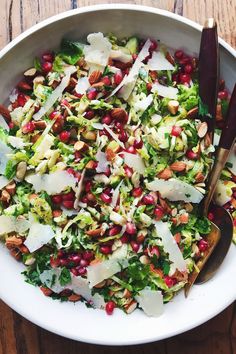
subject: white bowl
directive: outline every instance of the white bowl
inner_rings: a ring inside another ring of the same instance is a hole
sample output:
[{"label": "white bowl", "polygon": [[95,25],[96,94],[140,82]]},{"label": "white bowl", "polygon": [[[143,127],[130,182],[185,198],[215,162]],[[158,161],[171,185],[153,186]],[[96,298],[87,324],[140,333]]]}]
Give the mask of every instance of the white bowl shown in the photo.
[{"label": "white bowl", "polygon": [[[117,309],[113,316],[106,316],[105,311],[89,309],[83,304],[62,303],[43,296],[39,289],[24,282],[24,277],[20,274],[24,267],[11,257],[6,249],[1,244],[0,249],[0,298],[21,315],[45,329],[66,337],[85,342],[110,345],[126,345],[150,342],[173,336],[197,326],[216,315],[236,299],[235,271],[236,267],[236,249],[232,246],[221,268],[212,280],[201,286],[195,286],[186,300],[182,292],[166,305],[164,314],[158,318],[149,318],[140,311],[136,311],[130,315],[126,315]],[[170,47],[177,48],[182,48],[188,51],[197,53],[199,48],[201,26],[189,20],[165,11],[147,7],[127,5],[103,5],[89,7],[71,11],[55,16],[33,27],[14,40],[0,52],[1,81],[0,90],[0,102],[6,101],[10,91],[25,69],[31,65],[33,57],[47,49],[54,49],[59,45],[61,38],[65,36],[77,39],[85,39],[88,33],[100,31],[106,33],[111,31],[119,36],[137,35],[143,37],[154,37],[159,39]],[[236,51],[220,39],[221,69],[221,75],[225,78],[228,88],[231,90],[236,80]]]}]

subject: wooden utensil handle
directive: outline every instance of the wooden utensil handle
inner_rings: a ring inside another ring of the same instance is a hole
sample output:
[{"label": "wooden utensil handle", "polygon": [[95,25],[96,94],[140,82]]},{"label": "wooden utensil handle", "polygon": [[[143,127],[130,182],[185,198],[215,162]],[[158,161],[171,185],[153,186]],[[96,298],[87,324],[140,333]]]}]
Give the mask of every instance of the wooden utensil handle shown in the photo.
[{"label": "wooden utensil handle", "polygon": [[229,150],[230,150],[236,138],[236,83],[230,100],[229,106],[226,117],[226,124],[222,132],[219,143],[219,147]]}]

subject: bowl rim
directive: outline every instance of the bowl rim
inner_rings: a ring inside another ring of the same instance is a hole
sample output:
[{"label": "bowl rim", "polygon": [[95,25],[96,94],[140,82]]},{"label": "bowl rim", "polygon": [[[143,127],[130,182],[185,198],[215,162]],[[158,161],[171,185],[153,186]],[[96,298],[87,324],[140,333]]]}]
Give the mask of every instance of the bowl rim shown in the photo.
[{"label": "bowl rim", "polygon": [[[60,20],[80,14],[106,10],[126,10],[150,13],[159,15],[170,18],[187,25],[195,29],[200,33],[203,27],[199,24],[187,18],[171,12],[161,9],[148,6],[127,4],[118,3],[116,4],[103,4],[87,6],[66,11],[50,17],[31,27],[19,35],[3,48],[0,51],[0,60],[12,49],[23,40],[32,34],[52,23],[56,22]],[[152,337],[143,339],[131,340],[127,340],[118,343],[116,340],[109,340],[106,342],[103,340],[88,340],[84,338],[81,338],[79,334],[76,336],[73,335],[69,336],[58,329],[53,328],[50,324],[29,316],[29,313],[26,312],[15,303],[11,302],[0,288],[0,299],[12,309],[25,318],[44,329],[61,336],[64,337],[83,342],[100,345],[116,345],[114,346],[143,344],[161,340],[183,333],[196,327],[209,320],[221,312],[235,300],[234,295],[226,302],[213,311],[210,311],[207,316],[191,325],[187,324],[179,329],[178,328],[170,333],[162,336],[157,339],[156,337]],[[219,44],[236,59],[236,50],[223,39],[219,37]]]}]

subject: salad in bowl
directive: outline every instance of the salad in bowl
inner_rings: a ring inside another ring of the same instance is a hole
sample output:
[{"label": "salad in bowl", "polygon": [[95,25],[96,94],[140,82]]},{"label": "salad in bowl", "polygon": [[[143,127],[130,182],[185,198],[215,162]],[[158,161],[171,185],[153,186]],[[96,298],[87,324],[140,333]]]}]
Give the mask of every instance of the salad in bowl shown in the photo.
[{"label": "salad in bowl", "polygon": [[[205,236],[210,232],[210,221],[215,217],[210,213],[207,218],[202,217],[199,207],[206,190],[206,181],[214,159],[215,148],[209,136],[207,123],[200,120],[205,108],[199,99],[198,88],[198,60],[180,50],[170,50],[162,43],[150,38],[145,40],[135,37],[118,39],[113,34],[105,35],[101,32],[88,34],[86,44],[64,39],[58,52],[46,52],[34,60],[34,66],[25,71],[22,79],[9,96],[10,103],[8,107],[0,105],[0,189],[0,237],[13,256],[25,265],[24,275],[27,282],[39,287],[46,296],[63,301],[84,301],[87,306],[105,309],[110,316],[116,307],[129,314],[139,307],[149,316],[159,316],[163,311],[163,304],[169,302],[178,291],[184,287],[192,271],[196,270],[196,263],[209,248]],[[236,202],[234,198],[236,189],[234,160],[230,159],[218,184],[215,199],[221,205],[225,205],[235,217]],[[222,79],[218,95],[217,114],[218,134],[223,124],[228,104],[229,95]]]}]

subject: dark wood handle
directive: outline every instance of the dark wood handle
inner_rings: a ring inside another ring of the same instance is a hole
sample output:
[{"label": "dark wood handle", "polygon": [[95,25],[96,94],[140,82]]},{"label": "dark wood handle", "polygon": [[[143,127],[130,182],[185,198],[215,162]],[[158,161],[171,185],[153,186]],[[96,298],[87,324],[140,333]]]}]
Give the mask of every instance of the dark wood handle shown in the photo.
[{"label": "dark wood handle", "polygon": [[222,131],[221,137],[220,139],[219,146],[225,149],[230,150],[236,138],[236,83],[234,87],[234,88],[230,101],[226,117],[226,124]]},{"label": "dark wood handle", "polygon": [[211,116],[211,119],[207,116],[203,116],[202,119],[206,120],[208,124],[208,131],[213,133],[214,129],[216,109],[219,75],[219,47],[218,42],[217,27],[216,22],[212,19],[207,20],[202,32],[199,57],[199,93],[202,103],[207,106],[208,111]]}]

